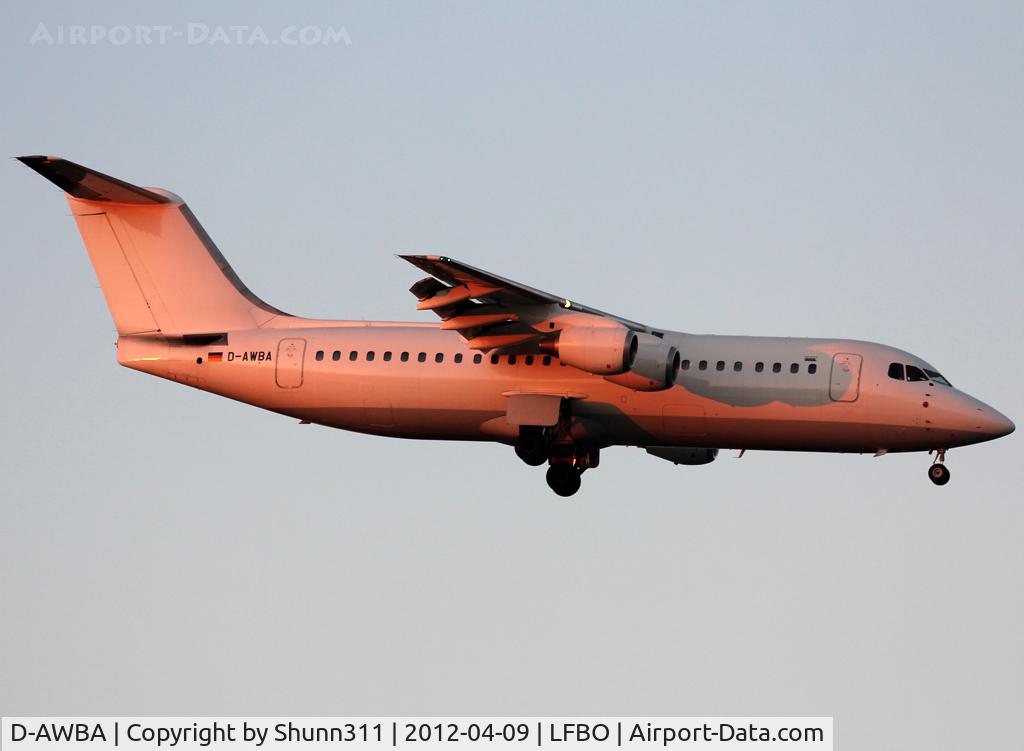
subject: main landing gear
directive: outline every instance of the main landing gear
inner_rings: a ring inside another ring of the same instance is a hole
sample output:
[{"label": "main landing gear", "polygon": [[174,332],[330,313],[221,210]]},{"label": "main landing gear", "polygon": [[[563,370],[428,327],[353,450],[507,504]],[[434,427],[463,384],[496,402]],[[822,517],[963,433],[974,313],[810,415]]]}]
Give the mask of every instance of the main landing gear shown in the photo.
[{"label": "main landing gear", "polygon": [[546,480],[550,488],[559,496],[566,497],[574,495],[581,488],[581,478],[582,470],[568,463],[555,463],[550,466],[546,474]]},{"label": "main landing gear", "polygon": [[577,443],[578,437],[574,439],[572,426],[571,399],[561,399],[558,424],[545,427],[521,425],[514,445],[517,456],[529,466],[550,465],[546,473],[547,484],[558,496],[569,497],[578,492],[581,486],[581,475],[588,469],[597,467],[600,459],[599,448]]},{"label": "main landing gear", "polygon": [[944,463],[945,455],[945,449],[938,449],[935,461],[929,468],[928,473],[929,478],[935,485],[942,486],[949,482],[950,478],[950,472]]},{"label": "main landing gear", "polygon": [[547,485],[559,496],[568,497],[578,492],[581,486],[581,476],[583,472],[598,465],[600,458],[599,449],[584,447],[567,440],[557,441],[557,433],[537,427],[523,426],[514,447],[518,457],[531,466],[539,466],[546,463],[550,464],[546,474]]},{"label": "main landing gear", "polygon": [[515,450],[518,457],[527,464],[531,466],[540,466],[548,461],[550,454],[547,438],[544,433],[543,428],[531,426],[522,426],[520,430],[520,434],[515,445]]},{"label": "main landing gear", "polygon": [[581,476],[587,469],[596,467],[599,463],[599,449],[587,449],[574,444],[569,444],[565,446],[558,446],[550,459],[550,466],[546,474],[546,480],[550,488],[558,495],[564,497],[573,496],[581,487]]}]

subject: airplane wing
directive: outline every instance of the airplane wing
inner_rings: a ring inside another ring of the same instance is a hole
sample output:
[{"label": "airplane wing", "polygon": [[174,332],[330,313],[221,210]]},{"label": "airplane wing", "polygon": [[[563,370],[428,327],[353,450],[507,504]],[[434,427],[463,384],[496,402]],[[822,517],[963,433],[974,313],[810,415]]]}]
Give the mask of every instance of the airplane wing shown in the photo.
[{"label": "airplane wing", "polygon": [[441,329],[458,331],[467,341],[471,348],[487,350],[509,347],[528,347],[553,331],[568,327],[618,324],[638,333],[654,334],[648,326],[580,304],[567,298],[544,292],[473,267],[448,257],[419,255],[399,256],[431,275],[409,288],[418,299],[417,310],[433,310],[442,320]]}]

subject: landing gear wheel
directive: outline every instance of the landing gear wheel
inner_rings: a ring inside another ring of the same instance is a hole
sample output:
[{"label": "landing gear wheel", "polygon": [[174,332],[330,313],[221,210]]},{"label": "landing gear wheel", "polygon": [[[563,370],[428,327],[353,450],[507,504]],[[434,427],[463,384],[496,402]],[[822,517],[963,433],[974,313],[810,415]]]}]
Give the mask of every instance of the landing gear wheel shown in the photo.
[{"label": "landing gear wheel", "polygon": [[522,461],[531,466],[539,466],[547,462],[549,457],[548,452],[545,447],[530,445],[516,444],[515,449],[516,454]]},{"label": "landing gear wheel", "polygon": [[515,445],[515,452],[522,461],[531,466],[540,466],[548,461],[550,452],[541,429],[530,427],[522,427]]},{"label": "landing gear wheel", "polygon": [[568,463],[558,463],[550,466],[546,474],[546,479],[549,486],[558,496],[567,497],[572,496],[580,489],[581,483],[580,472],[572,465]]},{"label": "landing gear wheel", "polygon": [[928,473],[929,479],[936,485],[945,485],[950,480],[950,472],[944,464],[937,463],[930,466]]}]

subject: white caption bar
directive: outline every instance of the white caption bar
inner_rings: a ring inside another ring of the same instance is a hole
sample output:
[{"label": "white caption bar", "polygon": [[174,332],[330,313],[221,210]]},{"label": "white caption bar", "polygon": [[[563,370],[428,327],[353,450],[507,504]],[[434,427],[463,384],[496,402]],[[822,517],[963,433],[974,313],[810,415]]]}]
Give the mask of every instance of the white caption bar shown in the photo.
[{"label": "white caption bar", "polygon": [[132,751],[257,751],[310,751],[332,747],[339,749],[517,748],[660,749],[716,750],[755,749],[762,751],[833,750],[833,718],[814,717],[760,717],[560,718],[542,717],[298,718],[122,717],[86,718],[0,717],[0,750],[7,751],[103,751],[123,748]]}]

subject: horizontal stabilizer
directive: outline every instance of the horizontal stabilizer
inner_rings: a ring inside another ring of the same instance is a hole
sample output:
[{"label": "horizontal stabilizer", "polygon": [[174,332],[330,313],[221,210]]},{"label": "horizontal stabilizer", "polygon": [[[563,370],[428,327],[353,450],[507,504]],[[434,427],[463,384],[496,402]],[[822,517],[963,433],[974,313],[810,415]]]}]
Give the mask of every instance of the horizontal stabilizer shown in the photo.
[{"label": "horizontal stabilizer", "polygon": [[83,200],[110,202],[128,204],[155,204],[172,203],[171,199],[64,159],[53,157],[36,155],[16,157],[21,162],[35,171],[70,195]]}]

